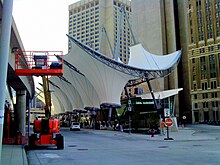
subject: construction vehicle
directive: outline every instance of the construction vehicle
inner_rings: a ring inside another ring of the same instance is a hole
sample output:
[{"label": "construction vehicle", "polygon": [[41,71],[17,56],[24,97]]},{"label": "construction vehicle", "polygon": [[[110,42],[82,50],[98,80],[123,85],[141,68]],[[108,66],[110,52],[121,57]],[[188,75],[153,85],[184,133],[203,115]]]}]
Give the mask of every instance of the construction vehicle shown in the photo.
[{"label": "construction vehicle", "polygon": [[[57,146],[57,149],[64,149],[64,137],[60,133],[60,120],[58,119],[51,118],[51,93],[49,89],[49,83],[48,76],[61,76],[63,73],[63,53],[60,51],[53,52],[51,51],[24,51],[18,50],[15,55],[16,59],[15,60],[15,71],[17,75],[22,76],[42,76],[42,80],[43,84],[42,84],[45,100],[45,118],[39,120],[37,119],[34,120],[33,129],[33,134],[29,138],[29,148],[33,148],[37,146]],[[56,56],[60,56],[62,60],[56,58]]]}]

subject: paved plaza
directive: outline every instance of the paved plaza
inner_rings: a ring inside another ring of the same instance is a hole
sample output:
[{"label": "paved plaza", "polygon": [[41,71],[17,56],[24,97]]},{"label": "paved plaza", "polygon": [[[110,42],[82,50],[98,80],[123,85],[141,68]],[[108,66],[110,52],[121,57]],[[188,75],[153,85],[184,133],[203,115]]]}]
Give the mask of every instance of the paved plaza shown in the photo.
[{"label": "paved plaza", "polygon": [[191,125],[182,129],[180,127],[178,132],[170,132],[170,136],[175,140],[163,140],[167,136],[156,135],[152,138],[150,135],[136,134],[130,134],[117,131],[83,129],[80,131],[69,131],[69,128],[62,128],[62,133],[65,138],[65,146],[64,150],[58,150],[56,148],[40,148],[25,152],[24,147],[19,145],[3,145],[3,156],[1,164],[8,165],[14,165],[19,164],[27,165],[25,164],[34,165],[70,165],[113,165],[120,165],[124,164],[131,165],[157,164],[174,165],[189,164],[212,165],[219,164],[220,160],[219,144],[220,130],[220,126],[198,125]]}]

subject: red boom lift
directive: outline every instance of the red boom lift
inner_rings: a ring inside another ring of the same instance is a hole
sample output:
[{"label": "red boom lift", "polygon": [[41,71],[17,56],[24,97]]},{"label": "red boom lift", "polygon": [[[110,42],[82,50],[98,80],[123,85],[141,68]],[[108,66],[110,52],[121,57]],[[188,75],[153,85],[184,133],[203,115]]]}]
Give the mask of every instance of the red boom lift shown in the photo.
[{"label": "red boom lift", "polygon": [[[43,83],[43,87],[45,99],[45,119],[38,120],[37,118],[34,122],[33,133],[29,138],[29,147],[32,148],[36,146],[45,146],[56,145],[58,149],[64,149],[64,140],[63,136],[59,133],[60,131],[60,119],[51,119],[51,94],[49,89],[49,85],[48,76],[61,76],[63,73],[63,53],[60,51],[25,51],[17,50],[15,54],[15,71],[17,75],[22,76],[42,76]],[[61,61],[56,58],[56,56],[61,57]]]}]

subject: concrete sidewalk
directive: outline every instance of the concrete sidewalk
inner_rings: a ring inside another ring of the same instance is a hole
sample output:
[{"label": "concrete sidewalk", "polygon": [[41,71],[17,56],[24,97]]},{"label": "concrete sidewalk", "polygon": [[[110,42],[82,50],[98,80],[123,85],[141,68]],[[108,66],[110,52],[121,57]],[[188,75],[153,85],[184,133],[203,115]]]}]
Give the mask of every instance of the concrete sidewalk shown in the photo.
[{"label": "concrete sidewalk", "polygon": [[3,165],[28,165],[28,163],[26,153],[23,145],[2,145],[2,159],[0,164]]},{"label": "concrete sidewalk", "polygon": [[[200,132],[200,134],[197,134],[197,133],[194,129],[185,127],[186,128],[179,128],[177,132],[170,132],[169,130],[169,137],[174,139],[172,140],[175,141],[194,141],[211,140],[216,140],[216,138],[212,136],[210,136],[206,134],[202,134],[202,137]],[[163,139],[167,138],[167,133],[164,134],[166,135],[156,135],[153,137],[152,137],[149,135],[148,134],[147,140],[162,141],[167,141]]]},{"label": "concrete sidewalk", "polygon": [[[174,139],[171,141],[189,141],[206,140],[216,140],[216,138],[215,137],[204,134],[203,133],[201,137],[201,132],[199,135],[193,128],[189,127],[188,127],[182,128],[180,126],[177,132],[173,132],[169,131],[169,137]],[[131,134],[117,131],[101,130],[88,130],[95,134],[99,134],[105,136],[122,136],[126,138],[126,137],[130,138],[145,139],[149,141],[167,141],[163,139],[166,138],[167,138],[167,134],[163,135],[154,135],[154,137],[151,137],[151,135],[144,134],[140,134],[132,133]],[[169,139],[168,141],[170,141]]]}]

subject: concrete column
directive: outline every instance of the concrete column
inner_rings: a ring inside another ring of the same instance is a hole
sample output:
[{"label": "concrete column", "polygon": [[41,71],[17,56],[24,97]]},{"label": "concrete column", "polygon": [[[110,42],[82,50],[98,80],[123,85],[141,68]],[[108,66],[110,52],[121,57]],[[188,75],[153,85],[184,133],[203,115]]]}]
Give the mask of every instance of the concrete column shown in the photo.
[{"label": "concrete column", "polygon": [[[164,1],[166,24],[166,35],[167,53],[171,53],[175,51],[176,51],[176,40],[175,25],[174,10],[174,5],[173,1],[167,0]],[[175,71],[171,74],[169,75],[168,80],[168,89],[177,89],[178,87],[178,73],[176,68]],[[175,97],[175,107],[174,107],[176,115],[179,116],[179,99],[178,95],[176,96]]]},{"label": "concrete column", "polygon": [[192,109],[191,113],[192,111],[192,123],[194,124],[195,123],[195,119],[194,112]]},{"label": "concrete column", "polygon": [[17,117],[18,121],[18,126],[19,130],[22,134],[22,136],[25,136],[26,132],[25,128],[26,120],[26,90],[19,90],[21,91],[16,91],[16,107],[18,118]]},{"label": "concrete column", "polygon": [[6,85],[7,71],[8,61],[10,42],[11,28],[12,20],[12,16],[13,0],[4,0],[2,12],[2,23],[0,41],[0,69],[1,73],[0,80],[0,161],[1,163],[2,144],[3,125],[4,121],[4,111],[5,97]]}]

